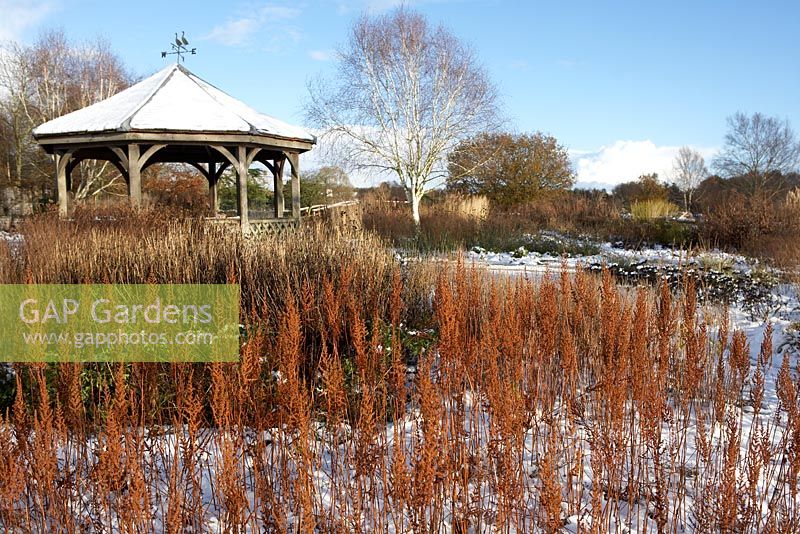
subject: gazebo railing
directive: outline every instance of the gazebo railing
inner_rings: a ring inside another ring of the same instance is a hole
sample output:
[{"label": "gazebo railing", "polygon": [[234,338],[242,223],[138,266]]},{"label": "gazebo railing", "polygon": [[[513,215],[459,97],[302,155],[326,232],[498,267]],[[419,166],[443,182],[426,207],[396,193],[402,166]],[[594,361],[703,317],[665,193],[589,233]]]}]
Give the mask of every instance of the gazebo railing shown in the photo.
[{"label": "gazebo railing", "polygon": [[[341,213],[350,210],[359,204],[357,200],[325,205],[315,205],[301,208],[301,219],[296,219],[289,216],[281,218],[249,219],[249,234],[254,235],[267,235],[281,233],[285,231],[298,229],[303,219],[321,219],[334,213]],[[238,228],[241,219],[237,216],[207,217],[206,221],[212,224],[219,224]]]},{"label": "gazebo railing", "polygon": [[[267,235],[280,233],[289,230],[293,230],[299,228],[300,222],[298,219],[288,218],[270,218],[268,219],[251,219],[249,222],[248,233],[254,235]],[[210,224],[226,226],[238,230],[240,226],[240,220],[238,216],[230,217],[209,217],[205,220]]]}]

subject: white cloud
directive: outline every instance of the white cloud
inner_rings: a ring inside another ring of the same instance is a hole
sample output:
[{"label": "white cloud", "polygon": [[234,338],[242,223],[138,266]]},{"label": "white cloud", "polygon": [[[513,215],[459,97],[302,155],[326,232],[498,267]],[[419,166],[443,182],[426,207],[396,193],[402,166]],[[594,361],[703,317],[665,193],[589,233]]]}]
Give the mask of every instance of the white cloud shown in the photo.
[{"label": "white cloud", "polygon": [[241,18],[243,19],[232,20],[220,25],[215,26],[210,33],[203,37],[203,39],[213,41],[226,46],[239,46],[247,43],[253,33],[257,31],[260,26],[259,22],[253,18]]},{"label": "white cloud", "polygon": [[386,11],[392,8],[397,7],[402,4],[402,0],[349,0],[345,1],[339,1],[337,6],[340,14],[363,11],[372,12],[377,12]]},{"label": "white cloud", "polygon": [[[680,147],[676,146],[657,146],[651,140],[633,141],[620,140],[608,146],[604,146],[595,152],[575,150],[570,151],[577,175],[577,183],[597,187],[606,186],[610,188],[617,184],[635,180],[641,175],[656,172],[662,181],[669,181],[672,170],[673,161]],[[717,150],[713,148],[692,147],[703,155],[707,163]]]},{"label": "white cloud", "polygon": [[209,33],[202,37],[202,39],[216,42],[224,46],[242,46],[250,43],[253,36],[269,25],[271,33],[270,43],[287,37],[295,43],[301,36],[296,28],[284,24],[270,25],[276,22],[285,22],[297,18],[301,13],[300,9],[291,7],[267,4],[247,15],[235,19],[231,19],[214,27]]},{"label": "white cloud", "polygon": [[2,13],[2,17],[0,17],[0,41],[19,40],[23,32],[28,28],[36,24],[53,12],[57,10],[56,2],[44,0],[0,0],[0,13]]},{"label": "white cloud", "polygon": [[334,55],[334,51],[330,49],[324,50],[315,50],[309,51],[309,57],[316,61],[330,61]]},{"label": "white cloud", "polygon": [[301,9],[284,6],[266,5],[260,9],[260,16],[268,20],[276,21],[293,19],[300,15]]}]

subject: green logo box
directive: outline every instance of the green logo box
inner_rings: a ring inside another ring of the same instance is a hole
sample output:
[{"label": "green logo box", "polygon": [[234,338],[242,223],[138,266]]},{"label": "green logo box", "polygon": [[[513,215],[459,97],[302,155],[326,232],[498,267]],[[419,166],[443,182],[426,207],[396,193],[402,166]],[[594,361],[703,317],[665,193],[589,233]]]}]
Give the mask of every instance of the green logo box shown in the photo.
[{"label": "green logo box", "polygon": [[0,362],[94,362],[113,361],[136,362],[230,362],[239,360],[239,318],[240,286],[236,284],[88,284],[62,285],[31,284],[0,284]]}]

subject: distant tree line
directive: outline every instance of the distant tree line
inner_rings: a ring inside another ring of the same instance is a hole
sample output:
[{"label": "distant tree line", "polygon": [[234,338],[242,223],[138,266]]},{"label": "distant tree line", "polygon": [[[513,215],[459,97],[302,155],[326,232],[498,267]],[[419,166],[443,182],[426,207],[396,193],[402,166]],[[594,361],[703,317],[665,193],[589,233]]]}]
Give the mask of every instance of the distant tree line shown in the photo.
[{"label": "distant tree line", "polygon": [[[782,198],[794,188],[799,186],[797,170],[800,163],[800,142],[788,122],[756,113],[749,115],[739,112],[727,119],[728,128],[723,148],[710,164],[715,173],[710,172],[702,155],[688,146],[681,147],[674,160],[671,172],[662,178],[655,173],[644,173],[635,180],[615,186],[611,195],[625,207],[648,201],[664,201],[681,207],[686,211],[706,211],[726,201],[728,194]],[[456,193],[487,196],[499,207],[507,207],[531,201],[554,192],[568,190],[574,185],[575,177],[567,149],[553,137],[542,133],[520,134],[486,132],[462,141],[448,156],[447,189]]]}]

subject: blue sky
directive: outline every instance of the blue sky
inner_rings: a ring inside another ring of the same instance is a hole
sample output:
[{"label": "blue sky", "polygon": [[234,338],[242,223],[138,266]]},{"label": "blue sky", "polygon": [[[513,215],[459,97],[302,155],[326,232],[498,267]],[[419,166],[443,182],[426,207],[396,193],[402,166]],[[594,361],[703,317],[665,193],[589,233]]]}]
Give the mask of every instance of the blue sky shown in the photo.
[{"label": "blue sky", "polygon": [[[405,2],[471,44],[500,90],[509,128],[521,132],[543,131],[556,137],[572,151],[580,181],[614,183],[630,180],[647,171],[665,174],[679,145],[691,145],[709,157],[723,144],[726,117],[737,111],[760,112],[788,119],[798,131],[800,123],[800,2],[781,1],[551,2],[484,0],[422,0]],[[335,48],[345,40],[352,21],[365,11],[381,12],[399,4],[392,0],[179,2],[68,0],[0,0],[0,38],[30,43],[45,28],[63,28],[69,37],[78,41],[104,35],[129,68],[139,77],[150,74],[166,65],[158,52],[168,47],[175,31],[183,30],[199,52],[185,63],[195,73],[259,110],[291,122],[303,124],[301,108],[309,77],[331,71]]]}]

